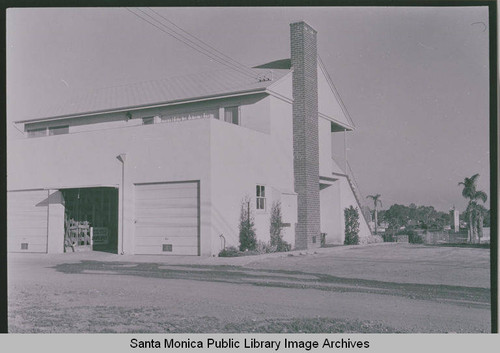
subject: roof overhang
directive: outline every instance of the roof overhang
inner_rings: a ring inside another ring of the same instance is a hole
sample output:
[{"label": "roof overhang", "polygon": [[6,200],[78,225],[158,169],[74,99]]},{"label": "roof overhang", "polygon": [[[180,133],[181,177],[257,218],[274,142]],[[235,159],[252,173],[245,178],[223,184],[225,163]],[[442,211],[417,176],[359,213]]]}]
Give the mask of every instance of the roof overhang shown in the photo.
[{"label": "roof overhang", "polygon": [[205,101],[228,98],[264,93],[269,94],[266,90],[266,86],[258,88],[230,93],[222,94],[217,94],[187,99],[165,102],[154,104],[149,104],[125,107],[120,108],[85,112],[75,114],[54,116],[32,119],[16,121],[13,123],[18,124],[26,124],[50,121],[76,118],[99,115],[114,113],[129,112],[152,108],[158,108]]},{"label": "roof overhang", "polygon": [[[325,76],[330,87],[330,88],[334,94],[343,112],[350,124],[348,131],[349,130],[353,130],[355,127],[354,121],[352,119],[348,111],[343,102],[341,97],[334,84],[323,62],[322,61],[320,56],[318,54],[318,66]],[[344,125],[345,127],[345,124],[341,124]]]},{"label": "roof overhang", "polygon": [[332,117],[331,117],[319,112],[318,114],[320,118],[326,119],[327,120],[331,122],[332,124],[331,132],[350,131],[354,130],[353,126],[348,125],[339,121]]}]

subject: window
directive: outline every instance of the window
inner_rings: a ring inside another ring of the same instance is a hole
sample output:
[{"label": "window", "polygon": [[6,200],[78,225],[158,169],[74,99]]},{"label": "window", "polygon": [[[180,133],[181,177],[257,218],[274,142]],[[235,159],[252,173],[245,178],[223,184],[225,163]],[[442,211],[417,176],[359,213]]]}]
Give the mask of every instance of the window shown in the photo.
[{"label": "window", "polygon": [[28,134],[28,137],[36,137],[47,136],[47,129],[45,128],[37,128],[35,129],[29,129],[27,130]]},{"label": "window", "polygon": [[200,119],[207,118],[212,118],[219,119],[219,114],[218,110],[208,110],[204,111],[199,111],[183,113],[172,114],[161,116],[161,122],[176,122],[180,121]]},{"label": "window", "polygon": [[147,125],[154,124],[154,117],[152,116],[150,117],[143,117],[142,119],[142,123],[143,125]]},{"label": "window", "polygon": [[34,137],[40,137],[49,135],[50,136],[56,135],[67,134],[69,133],[69,128],[68,124],[63,126],[55,126],[47,128],[46,127],[42,128],[28,128],[27,130],[28,136],[29,138]]},{"label": "window", "polygon": [[239,116],[238,107],[228,107],[224,108],[224,120],[227,122],[234,124],[239,125]]},{"label": "window", "polygon": [[256,209],[259,210],[265,210],[266,208],[265,188],[265,186],[261,185],[257,185],[256,188]]},{"label": "window", "polygon": [[49,134],[50,136],[54,135],[58,135],[65,134],[69,133],[69,126],[67,125],[65,126],[61,126],[49,127]]}]

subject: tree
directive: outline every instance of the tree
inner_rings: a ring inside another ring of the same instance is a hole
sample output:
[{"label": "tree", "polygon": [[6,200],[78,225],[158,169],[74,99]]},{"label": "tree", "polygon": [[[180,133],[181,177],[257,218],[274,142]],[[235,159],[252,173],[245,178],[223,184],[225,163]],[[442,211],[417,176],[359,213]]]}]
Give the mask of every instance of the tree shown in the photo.
[{"label": "tree", "polygon": [[357,208],[354,208],[352,205],[348,208],[344,208],[345,224],[345,236],[344,245],[357,245],[359,242],[359,225],[360,227],[359,218],[359,212]]},{"label": "tree", "polygon": [[283,226],[281,208],[281,203],[276,201],[272,205],[271,209],[270,228],[270,241],[271,247],[275,248],[277,252],[288,251],[291,249],[291,245],[283,240],[282,229],[283,231]]},{"label": "tree", "polygon": [[487,215],[489,211],[483,206],[479,204],[477,204],[475,209],[476,213],[476,223],[478,238],[478,242],[481,243],[481,239],[483,235],[483,226],[484,220]]},{"label": "tree", "polygon": [[[457,186],[463,186],[462,193],[462,197],[469,199],[466,214],[468,218],[468,229],[469,227],[468,241],[471,243],[475,241],[475,233],[479,234],[482,230],[482,223],[480,227],[478,224],[479,218],[481,218],[481,224],[484,215],[478,206],[481,206],[476,202],[479,201],[486,202],[487,196],[485,192],[476,190],[476,182],[479,177],[479,174],[475,174],[469,178],[465,177],[463,182],[459,182]],[[478,228],[481,227],[481,230]]]},{"label": "tree", "polygon": [[417,206],[413,203],[412,203],[408,206],[409,208],[408,216],[410,220],[416,221],[417,219]]},{"label": "tree", "polygon": [[491,221],[491,210],[487,210],[484,218],[484,227],[490,227]]},{"label": "tree", "polygon": [[375,224],[375,230],[374,228],[375,234],[377,234],[378,218],[378,204],[379,206],[379,203],[382,208],[382,203],[380,199],[379,199],[381,195],[379,194],[375,194],[377,195],[368,195],[367,198],[371,198],[373,200],[374,206]]},{"label": "tree", "polygon": [[478,201],[486,202],[487,196],[485,192],[481,191],[476,191],[471,197],[472,202],[470,203],[472,207],[471,208],[472,214],[473,212],[472,219],[473,223],[472,228],[473,229],[474,241],[475,241],[477,235],[479,242],[482,235],[483,220],[486,212],[486,208],[478,203]]},{"label": "tree", "polygon": [[241,207],[239,229],[240,251],[255,250],[257,245],[255,229],[254,220],[250,205],[251,201],[248,196],[243,199],[241,203]]},{"label": "tree", "polygon": [[389,224],[389,228],[393,230],[398,230],[402,226],[406,226],[408,222],[409,216],[408,217],[409,212],[409,208],[403,205],[393,204],[390,208],[383,213],[383,219]]},{"label": "tree", "polygon": [[444,226],[449,224],[450,217],[448,213],[435,210],[433,206],[418,206],[412,203],[408,206],[397,204],[393,204],[386,210],[379,211],[379,219],[388,223],[391,230],[396,231],[401,227],[409,228],[413,228],[417,226],[423,229],[438,229],[442,230]]}]

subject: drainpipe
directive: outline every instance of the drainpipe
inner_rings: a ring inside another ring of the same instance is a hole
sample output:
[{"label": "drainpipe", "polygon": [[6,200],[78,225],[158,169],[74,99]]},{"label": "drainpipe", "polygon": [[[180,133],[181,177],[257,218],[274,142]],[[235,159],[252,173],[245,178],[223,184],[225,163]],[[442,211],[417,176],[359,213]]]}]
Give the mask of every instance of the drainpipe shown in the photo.
[{"label": "drainpipe", "polygon": [[225,250],[226,246],[226,240],[223,234],[221,234],[218,236],[222,239],[220,240],[223,240],[223,245],[222,249]]},{"label": "drainpipe", "polygon": [[123,247],[124,239],[124,191],[125,183],[124,185],[125,177],[125,167],[126,155],[127,154],[123,153],[116,157],[122,164],[122,173],[121,188],[122,194],[121,201],[122,199],[121,206],[121,250],[120,254],[123,255],[124,253]]}]

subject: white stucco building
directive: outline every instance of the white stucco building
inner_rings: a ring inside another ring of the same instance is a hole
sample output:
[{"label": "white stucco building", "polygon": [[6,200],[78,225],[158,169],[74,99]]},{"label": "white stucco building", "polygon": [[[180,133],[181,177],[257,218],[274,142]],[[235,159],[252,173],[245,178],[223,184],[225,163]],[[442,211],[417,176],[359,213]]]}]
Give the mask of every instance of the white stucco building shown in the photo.
[{"label": "white stucco building", "polygon": [[297,249],[320,246],[320,233],[326,233],[326,243],[344,243],[344,209],[352,205],[360,210],[360,237],[367,237],[371,233],[361,211],[353,181],[345,169],[333,159],[335,141],[354,128],[325,68],[316,57],[316,32],[303,21],[291,25],[291,60],[280,60],[254,68],[255,78],[231,70],[179,77],[100,90],[59,107],[44,115],[30,120],[17,119],[17,123],[25,132],[26,138],[8,142],[8,252],[64,252],[65,218],[88,223],[95,231],[94,249],[129,254],[217,255],[223,245],[221,234],[229,247],[239,243],[238,227],[241,203],[245,196],[250,197],[258,239],[269,242],[270,207],[274,201],[281,201],[284,226],[284,238]]}]

